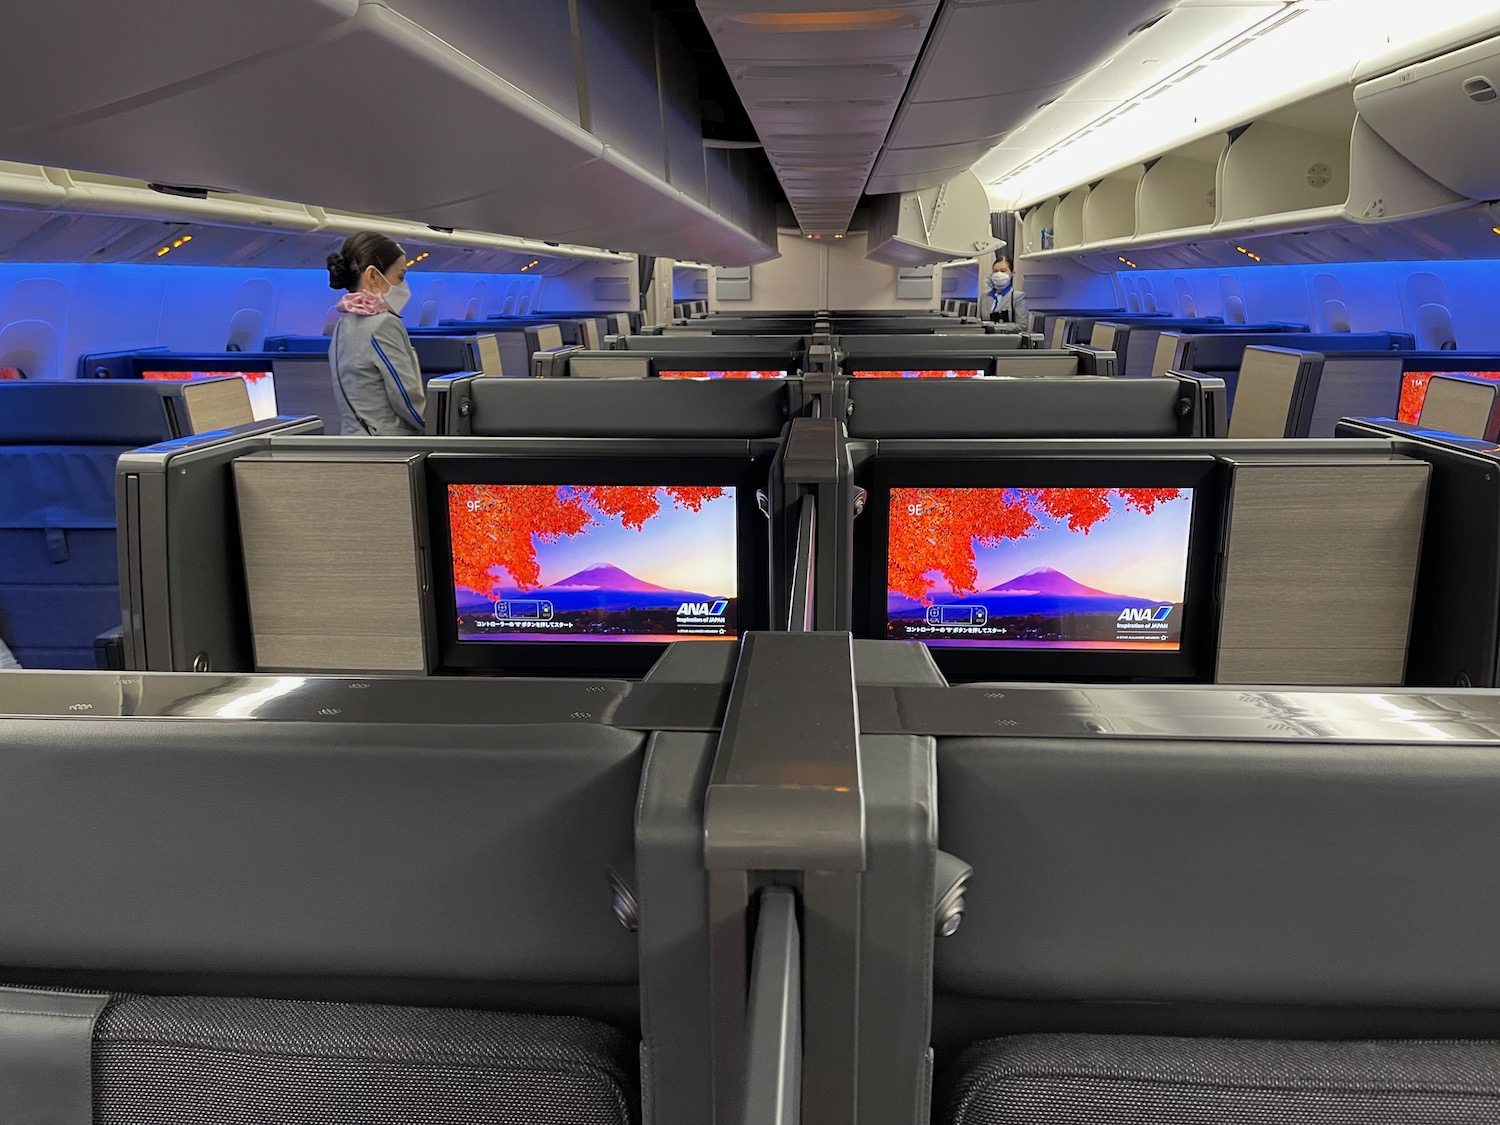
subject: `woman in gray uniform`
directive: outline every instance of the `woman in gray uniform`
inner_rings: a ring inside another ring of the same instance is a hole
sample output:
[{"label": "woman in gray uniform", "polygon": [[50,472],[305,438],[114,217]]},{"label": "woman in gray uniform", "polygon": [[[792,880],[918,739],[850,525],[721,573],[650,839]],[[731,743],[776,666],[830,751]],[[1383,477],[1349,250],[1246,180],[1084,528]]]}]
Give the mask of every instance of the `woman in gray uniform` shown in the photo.
[{"label": "woman in gray uniform", "polygon": [[349,237],[340,252],[327,257],[331,288],[349,290],[336,305],[340,315],[332,333],[330,360],[341,417],[341,433],[392,436],[423,434],[425,397],[418,359],[399,314],[411,296],[405,279],[408,257],[400,245],[380,233],[362,232]]},{"label": "woman in gray uniform", "polygon": [[1024,292],[1015,286],[1010,259],[1001,255],[995,261],[989,280],[989,292],[993,302],[990,317],[992,321],[1012,323],[1021,326],[1023,332],[1028,326],[1028,313]]}]

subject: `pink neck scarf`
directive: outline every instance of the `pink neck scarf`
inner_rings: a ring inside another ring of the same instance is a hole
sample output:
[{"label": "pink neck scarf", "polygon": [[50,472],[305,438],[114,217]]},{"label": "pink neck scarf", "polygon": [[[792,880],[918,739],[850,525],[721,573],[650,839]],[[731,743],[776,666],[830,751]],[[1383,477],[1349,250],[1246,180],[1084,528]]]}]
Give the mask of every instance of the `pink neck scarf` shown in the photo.
[{"label": "pink neck scarf", "polygon": [[339,311],[351,313],[362,316],[371,316],[389,312],[390,308],[384,297],[367,291],[345,294],[336,305]]}]

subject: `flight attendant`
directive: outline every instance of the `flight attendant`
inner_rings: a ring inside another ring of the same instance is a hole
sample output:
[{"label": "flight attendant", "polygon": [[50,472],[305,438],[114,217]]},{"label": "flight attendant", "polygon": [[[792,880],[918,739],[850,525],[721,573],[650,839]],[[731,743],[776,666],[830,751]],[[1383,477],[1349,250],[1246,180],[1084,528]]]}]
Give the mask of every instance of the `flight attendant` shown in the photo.
[{"label": "flight attendant", "polygon": [[996,259],[989,280],[989,289],[992,300],[991,320],[1012,323],[1026,327],[1028,316],[1024,292],[1015,287],[1011,264],[1007,257],[1001,256]]},{"label": "flight attendant", "polygon": [[340,252],[327,257],[330,287],[349,291],[336,304],[340,314],[331,336],[330,361],[341,418],[341,433],[386,436],[410,436],[424,433],[425,394],[418,359],[399,314],[411,297],[406,280],[407,254],[394,240],[376,232],[362,232],[349,237]]}]

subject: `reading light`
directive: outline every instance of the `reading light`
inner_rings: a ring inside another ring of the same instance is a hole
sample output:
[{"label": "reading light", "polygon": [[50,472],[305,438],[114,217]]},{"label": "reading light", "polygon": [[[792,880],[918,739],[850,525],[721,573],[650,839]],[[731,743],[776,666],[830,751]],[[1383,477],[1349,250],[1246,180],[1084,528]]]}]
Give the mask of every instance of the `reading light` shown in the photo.
[{"label": "reading light", "polygon": [[157,250],[155,255],[159,258],[166,255],[166,254],[192,240],[192,235],[183,235],[167,245],[161,247]]},{"label": "reading light", "polygon": [[[975,171],[989,187],[992,203],[1005,208],[1025,207],[1112,170],[1155,157],[1189,141],[1242,125],[1259,115],[1346,84],[1359,61],[1380,56],[1411,37],[1412,7],[1403,0],[1293,0],[1252,26],[1218,42],[1203,43],[1168,63],[1163,78],[1126,98],[1111,98],[1108,110],[1071,128],[1068,113],[1077,113],[1087,100],[1090,79],[1087,75],[1053,105],[1037,112],[1008,140],[975,163]],[[1500,10],[1493,0],[1425,0],[1420,14],[1423,40],[1475,23],[1477,9]],[[1060,137],[1042,152],[1019,147],[1036,129]],[[1271,75],[1297,76],[1293,84],[1267,81]],[[1168,20],[1161,29],[1141,32],[1144,41],[1171,28]]]}]

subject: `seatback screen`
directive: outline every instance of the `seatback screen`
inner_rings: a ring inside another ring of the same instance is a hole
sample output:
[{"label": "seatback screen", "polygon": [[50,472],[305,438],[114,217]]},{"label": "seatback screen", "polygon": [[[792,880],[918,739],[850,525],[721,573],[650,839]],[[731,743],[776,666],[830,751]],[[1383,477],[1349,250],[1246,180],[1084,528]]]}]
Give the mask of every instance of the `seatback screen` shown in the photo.
[{"label": "seatback screen", "polygon": [[660,371],[657,377],[665,379],[783,379],[787,377],[787,372],[783,370],[762,371],[758,370],[733,370],[713,371],[709,370],[689,371],[677,371]]},{"label": "seatback screen", "polygon": [[738,636],[738,554],[735,487],[620,485],[448,484],[447,489],[458,641],[668,642],[682,640],[726,640]]},{"label": "seatback screen", "polygon": [[141,373],[142,380],[184,382],[200,379],[238,377],[246,382],[253,416],[256,422],[275,418],[278,412],[274,378],[272,371],[178,371],[148,370]]},{"label": "seatback screen", "polygon": [[891,639],[918,640],[933,646],[1176,652],[1181,650],[1194,499],[1191,488],[921,488],[891,488],[887,561],[886,635]]},{"label": "seatback screen", "polygon": [[1428,385],[1433,376],[1439,374],[1460,376],[1491,381],[1500,382],[1500,371],[1470,371],[1466,372],[1436,371],[1413,371],[1405,373],[1403,377],[1397,417],[1399,421],[1414,425],[1419,423]]},{"label": "seatback screen", "polygon": [[857,370],[853,373],[856,378],[983,378],[986,372],[980,370],[945,370],[925,369],[923,370],[879,370],[873,371]]}]

